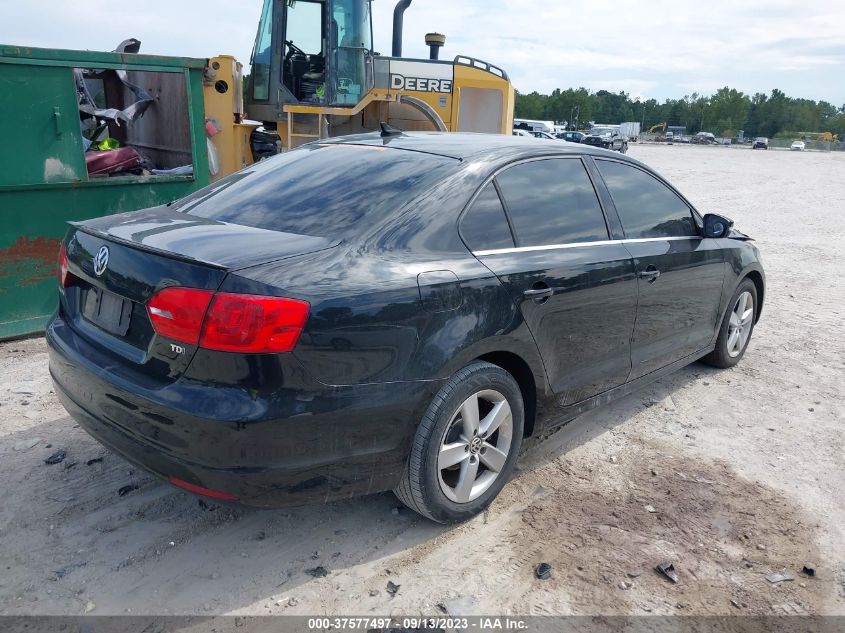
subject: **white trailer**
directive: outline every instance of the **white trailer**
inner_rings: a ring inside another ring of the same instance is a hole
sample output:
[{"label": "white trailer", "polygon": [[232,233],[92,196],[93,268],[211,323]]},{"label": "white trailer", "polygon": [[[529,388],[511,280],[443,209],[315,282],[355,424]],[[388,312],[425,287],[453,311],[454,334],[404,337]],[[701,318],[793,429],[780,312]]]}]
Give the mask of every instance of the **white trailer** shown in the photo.
[{"label": "white trailer", "polygon": [[633,141],[637,141],[641,131],[641,122],[624,122],[620,124],[620,134],[627,137]]}]

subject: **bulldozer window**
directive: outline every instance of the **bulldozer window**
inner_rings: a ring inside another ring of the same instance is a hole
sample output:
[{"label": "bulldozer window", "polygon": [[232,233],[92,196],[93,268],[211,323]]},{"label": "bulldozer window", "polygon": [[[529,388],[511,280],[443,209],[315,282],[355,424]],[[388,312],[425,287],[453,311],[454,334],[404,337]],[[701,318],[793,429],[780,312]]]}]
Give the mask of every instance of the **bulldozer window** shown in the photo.
[{"label": "bulldozer window", "polygon": [[285,31],[285,50],[283,72],[283,83],[299,102],[322,102],[325,95],[325,77],[326,61],[325,56],[324,3],[307,0],[288,0],[286,8]]},{"label": "bulldozer window", "polygon": [[310,55],[321,54],[323,50],[323,39],[322,16],[323,3],[299,0],[294,3],[289,3],[287,11],[287,19],[286,38],[288,54],[300,52]]},{"label": "bulldozer window", "polygon": [[335,0],[332,11],[332,25],[335,32],[335,43],[336,47],[334,56],[337,72],[334,84],[334,101],[339,104],[356,104],[371,87],[370,76],[368,72],[368,64],[372,50],[372,30],[369,0]]},{"label": "bulldozer window", "polygon": [[259,24],[259,28],[252,57],[253,95],[254,100],[264,101],[269,98],[269,88],[271,72],[272,56],[273,0],[265,0]]}]

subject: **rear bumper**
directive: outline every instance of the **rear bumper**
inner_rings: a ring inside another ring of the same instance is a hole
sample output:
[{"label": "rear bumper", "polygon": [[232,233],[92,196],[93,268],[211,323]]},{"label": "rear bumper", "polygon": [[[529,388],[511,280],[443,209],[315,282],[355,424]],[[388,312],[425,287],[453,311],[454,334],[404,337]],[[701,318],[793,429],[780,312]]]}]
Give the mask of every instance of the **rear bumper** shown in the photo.
[{"label": "rear bumper", "polygon": [[245,505],[268,507],[322,502],[393,489],[401,477],[416,425],[439,383],[413,382],[333,387],[309,379],[300,364],[289,354],[278,360],[277,372],[270,372],[259,362],[246,371],[238,385],[213,385],[183,377],[171,383],[155,385],[136,379],[79,336],[58,316],[47,327],[51,374],[58,396],[70,415],[94,438],[132,462],[165,479],[175,477],[190,484],[232,495]]}]

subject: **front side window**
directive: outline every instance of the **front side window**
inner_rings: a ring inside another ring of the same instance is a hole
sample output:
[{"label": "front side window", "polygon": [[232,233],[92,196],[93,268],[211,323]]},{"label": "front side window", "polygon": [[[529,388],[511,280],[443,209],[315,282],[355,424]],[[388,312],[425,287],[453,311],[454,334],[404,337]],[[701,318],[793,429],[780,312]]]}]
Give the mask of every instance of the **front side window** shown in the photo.
[{"label": "front side window", "polygon": [[514,243],[501,201],[492,181],[483,189],[461,221],[460,228],[461,235],[468,247],[475,252],[486,250],[506,248],[512,248]]},{"label": "front side window", "polygon": [[608,234],[601,208],[591,181],[581,160],[577,158],[539,160],[520,164],[510,168],[497,176],[513,226],[518,246],[538,246],[608,240]]},{"label": "front side window", "polygon": [[647,238],[697,236],[698,232],[690,208],[681,198],[665,185],[649,174],[635,167],[614,161],[597,160],[596,164],[608,188],[620,217],[627,238]]}]

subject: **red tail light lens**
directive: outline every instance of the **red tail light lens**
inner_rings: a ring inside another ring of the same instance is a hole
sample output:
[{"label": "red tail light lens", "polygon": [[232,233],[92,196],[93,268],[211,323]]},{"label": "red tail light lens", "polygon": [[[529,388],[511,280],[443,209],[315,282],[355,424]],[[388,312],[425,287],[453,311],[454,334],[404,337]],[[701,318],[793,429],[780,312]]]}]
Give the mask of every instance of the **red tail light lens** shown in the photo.
[{"label": "red tail light lens", "polygon": [[289,352],[295,347],[309,314],[309,303],[293,299],[225,293],[216,293],[208,312],[199,345],[208,349],[249,353],[270,353]]},{"label": "red tail light lens", "polygon": [[158,335],[193,345],[198,343],[200,336],[204,317],[213,295],[213,291],[174,287],[161,290],[148,301],[147,310],[154,329]]},{"label": "red tail light lens", "polygon": [[173,287],[160,291],[147,302],[147,310],[154,329],[158,335],[207,349],[245,353],[274,353],[289,352],[295,347],[309,314],[310,307],[307,302],[285,298],[227,293],[216,293],[206,290]]},{"label": "red tail light lens", "polygon": [[64,288],[70,285],[73,275],[69,272],[69,268],[67,252],[65,244],[63,242],[60,247],[57,266],[57,274],[60,287]]}]

